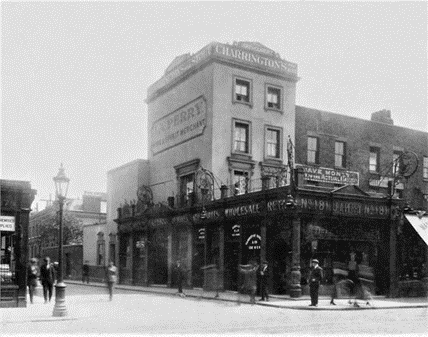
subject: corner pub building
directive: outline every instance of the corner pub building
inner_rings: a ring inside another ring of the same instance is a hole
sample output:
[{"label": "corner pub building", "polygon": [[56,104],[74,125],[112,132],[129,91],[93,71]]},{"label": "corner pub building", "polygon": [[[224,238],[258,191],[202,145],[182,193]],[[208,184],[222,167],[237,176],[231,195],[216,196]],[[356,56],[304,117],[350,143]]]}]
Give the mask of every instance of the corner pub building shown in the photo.
[{"label": "corner pub building", "polygon": [[[293,147],[295,137],[297,65],[284,60],[275,52],[257,42],[238,42],[231,45],[212,42],[194,55],[186,54],[177,57],[166,70],[164,76],[149,88],[147,97],[148,113],[149,157],[144,167],[145,179],[138,179],[139,186],[130,186],[137,200],[129,202],[123,198],[116,217],[118,247],[116,258],[118,262],[120,283],[175,286],[174,263],[180,259],[186,271],[185,286],[190,287],[236,291],[240,282],[238,266],[249,262],[267,260],[271,269],[269,292],[297,297],[309,290],[304,281],[308,275],[311,258],[317,257],[326,271],[326,282],[322,290],[329,293],[334,268],[344,268],[353,252],[366,276],[372,283],[374,293],[385,294],[389,291],[390,265],[390,229],[394,210],[402,206],[402,200],[367,193],[359,187],[359,173],[346,168],[328,170],[327,174],[336,174],[342,177],[326,188],[308,184],[301,168],[293,162],[305,155],[299,146]],[[218,269],[202,268],[214,265]]]}]

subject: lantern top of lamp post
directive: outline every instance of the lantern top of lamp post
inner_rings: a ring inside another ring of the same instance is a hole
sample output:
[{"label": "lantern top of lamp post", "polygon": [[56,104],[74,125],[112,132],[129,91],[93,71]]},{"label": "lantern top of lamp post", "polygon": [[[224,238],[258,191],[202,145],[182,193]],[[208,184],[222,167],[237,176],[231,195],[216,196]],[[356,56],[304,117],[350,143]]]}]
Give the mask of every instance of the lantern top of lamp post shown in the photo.
[{"label": "lantern top of lamp post", "polygon": [[60,198],[65,198],[66,196],[70,179],[66,176],[64,170],[63,163],[61,163],[58,173],[53,179],[55,183],[56,191],[57,196]]}]

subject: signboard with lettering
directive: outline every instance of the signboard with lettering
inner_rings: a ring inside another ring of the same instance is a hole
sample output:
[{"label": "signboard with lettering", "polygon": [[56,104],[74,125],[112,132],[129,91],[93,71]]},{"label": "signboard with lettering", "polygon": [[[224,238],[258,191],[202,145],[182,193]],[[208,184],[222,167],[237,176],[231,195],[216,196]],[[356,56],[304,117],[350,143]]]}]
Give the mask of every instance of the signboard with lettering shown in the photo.
[{"label": "signboard with lettering", "polygon": [[206,102],[203,96],[200,97],[190,102],[182,107],[154,122],[151,129],[151,149],[154,155],[156,154],[178,145],[202,134],[207,124],[207,107]]},{"label": "signboard with lettering", "polygon": [[313,211],[319,213],[324,213],[343,216],[363,216],[379,218],[389,218],[389,207],[385,204],[370,202],[351,201],[339,200],[333,200],[305,197],[298,197],[297,202],[302,210]]},{"label": "signboard with lettering", "polygon": [[198,239],[200,240],[204,240],[205,238],[205,233],[206,231],[204,227],[200,228],[198,230]]},{"label": "signboard with lettering", "polygon": [[249,250],[257,250],[261,249],[261,236],[258,234],[251,234],[247,239],[245,243]]},{"label": "signboard with lettering", "polygon": [[296,78],[297,74],[297,64],[281,59],[278,54],[268,52],[268,50],[253,43],[240,43],[233,45],[224,44],[213,42],[203,48],[192,56],[183,55],[181,63],[173,66],[170,71],[166,72],[164,76],[148,88],[148,98],[150,98],[155,92],[179,78],[196,66],[202,63],[210,57],[214,57],[231,60],[264,69],[290,75]]},{"label": "signboard with lettering", "polygon": [[15,231],[15,217],[13,216],[0,216],[0,231]]},{"label": "signboard with lettering", "polygon": [[239,237],[240,235],[240,227],[242,227],[238,224],[236,224],[232,226],[232,237]]},{"label": "signboard with lettering", "polygon": [[225,216],[227,217],[242,216],[261,213],[262,210],[261,203],[255,203],[257,204],[252,204],[239,206],[228,208],[225,209]]},{"label": "signboard with lettering", "polygon": [[305,181],[314,181],[318,182],[335,184],[348,185],[359,185],[359,172],[337,170],[330,168],[316,167],[304,165],[299,165],[298,167],[303,168],[304,178]]}]

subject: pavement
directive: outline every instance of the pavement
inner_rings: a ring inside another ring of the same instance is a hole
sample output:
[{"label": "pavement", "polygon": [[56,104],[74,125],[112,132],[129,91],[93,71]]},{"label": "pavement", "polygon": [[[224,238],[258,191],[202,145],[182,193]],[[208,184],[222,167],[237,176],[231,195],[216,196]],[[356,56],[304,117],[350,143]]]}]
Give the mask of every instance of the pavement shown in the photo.
[{"label": "pavement", "polygon": [[[286,295],[270,295],[269,301],[258,301],[259,297],[256,297],[256,306],[260,306],[283,309],[300,310],[328,310],[332,311],[343,310],[368,310],[391,309],[422,308],[428,308],[428,298],[388,298],[381,296],[376,296],[370,301],[370,305],[366,305],[365,301],[359,300],[359,308],[349,304],[347,298],[341,298],[335,300],[336,305],[330,305],[330,298],[321,296],[317,307],[310,307],[310,297],[304,295],[298,298],[292,298]],[[105,295],[95,294],[88,296],[83,302],[81,296],[70,296],[66,297],[68,311],[68,315],[64,317],[52,317],[53,306],[55,297],[52,298],[52,302],[48,304],[44,304],[42,296],[35,296],[34,304],[27,304],[27,308],[0,308],[0,321],[2,324],[13,323],[54,321],[63,320],[72,321],[81,318],[95,317],[100,314],[92,310],[90,305],[85,302],[96,302],[105,301],[110,304],[111,310],[115,310],[113,302],[108,302],[107,289]],[[216,291],[204,291],[201,289],[184,289],[185,297],[183,300],[204,300],[232,302],[241,305],[250,305],[249,296],[230,291],[219,292],[217,297]],[[139,292],[164,296],[173,296],[178,297],[177,289],[164,286],[150,286],[150,287],[126,285],[116,285],[115,289],[120,289],[122,293],[129,291],[134,293]],[[93,287],[106,288],[105,283],[95,283],[83,284],[77,281],[66,280],[65,283],[88,287]],[[41,295],[42,288],[36,290]]]}]

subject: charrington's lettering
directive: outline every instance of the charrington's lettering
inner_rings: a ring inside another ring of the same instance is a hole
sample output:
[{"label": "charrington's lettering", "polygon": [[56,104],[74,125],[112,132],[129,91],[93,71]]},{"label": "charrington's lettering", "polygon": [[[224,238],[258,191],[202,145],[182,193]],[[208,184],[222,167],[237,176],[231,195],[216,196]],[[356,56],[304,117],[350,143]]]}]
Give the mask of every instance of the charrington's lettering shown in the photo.
[{"label": "charrington's lettering", "polygon": [[253,63],[278,70],[296,75],[297,73],[297,65],[293,63],[284,61],[279,59],[273,59],[268,57],[262,56],[240,49],[231,46],[220,44],[216,44],[214,49],[216,53],[226,56],[251,63]]}]

